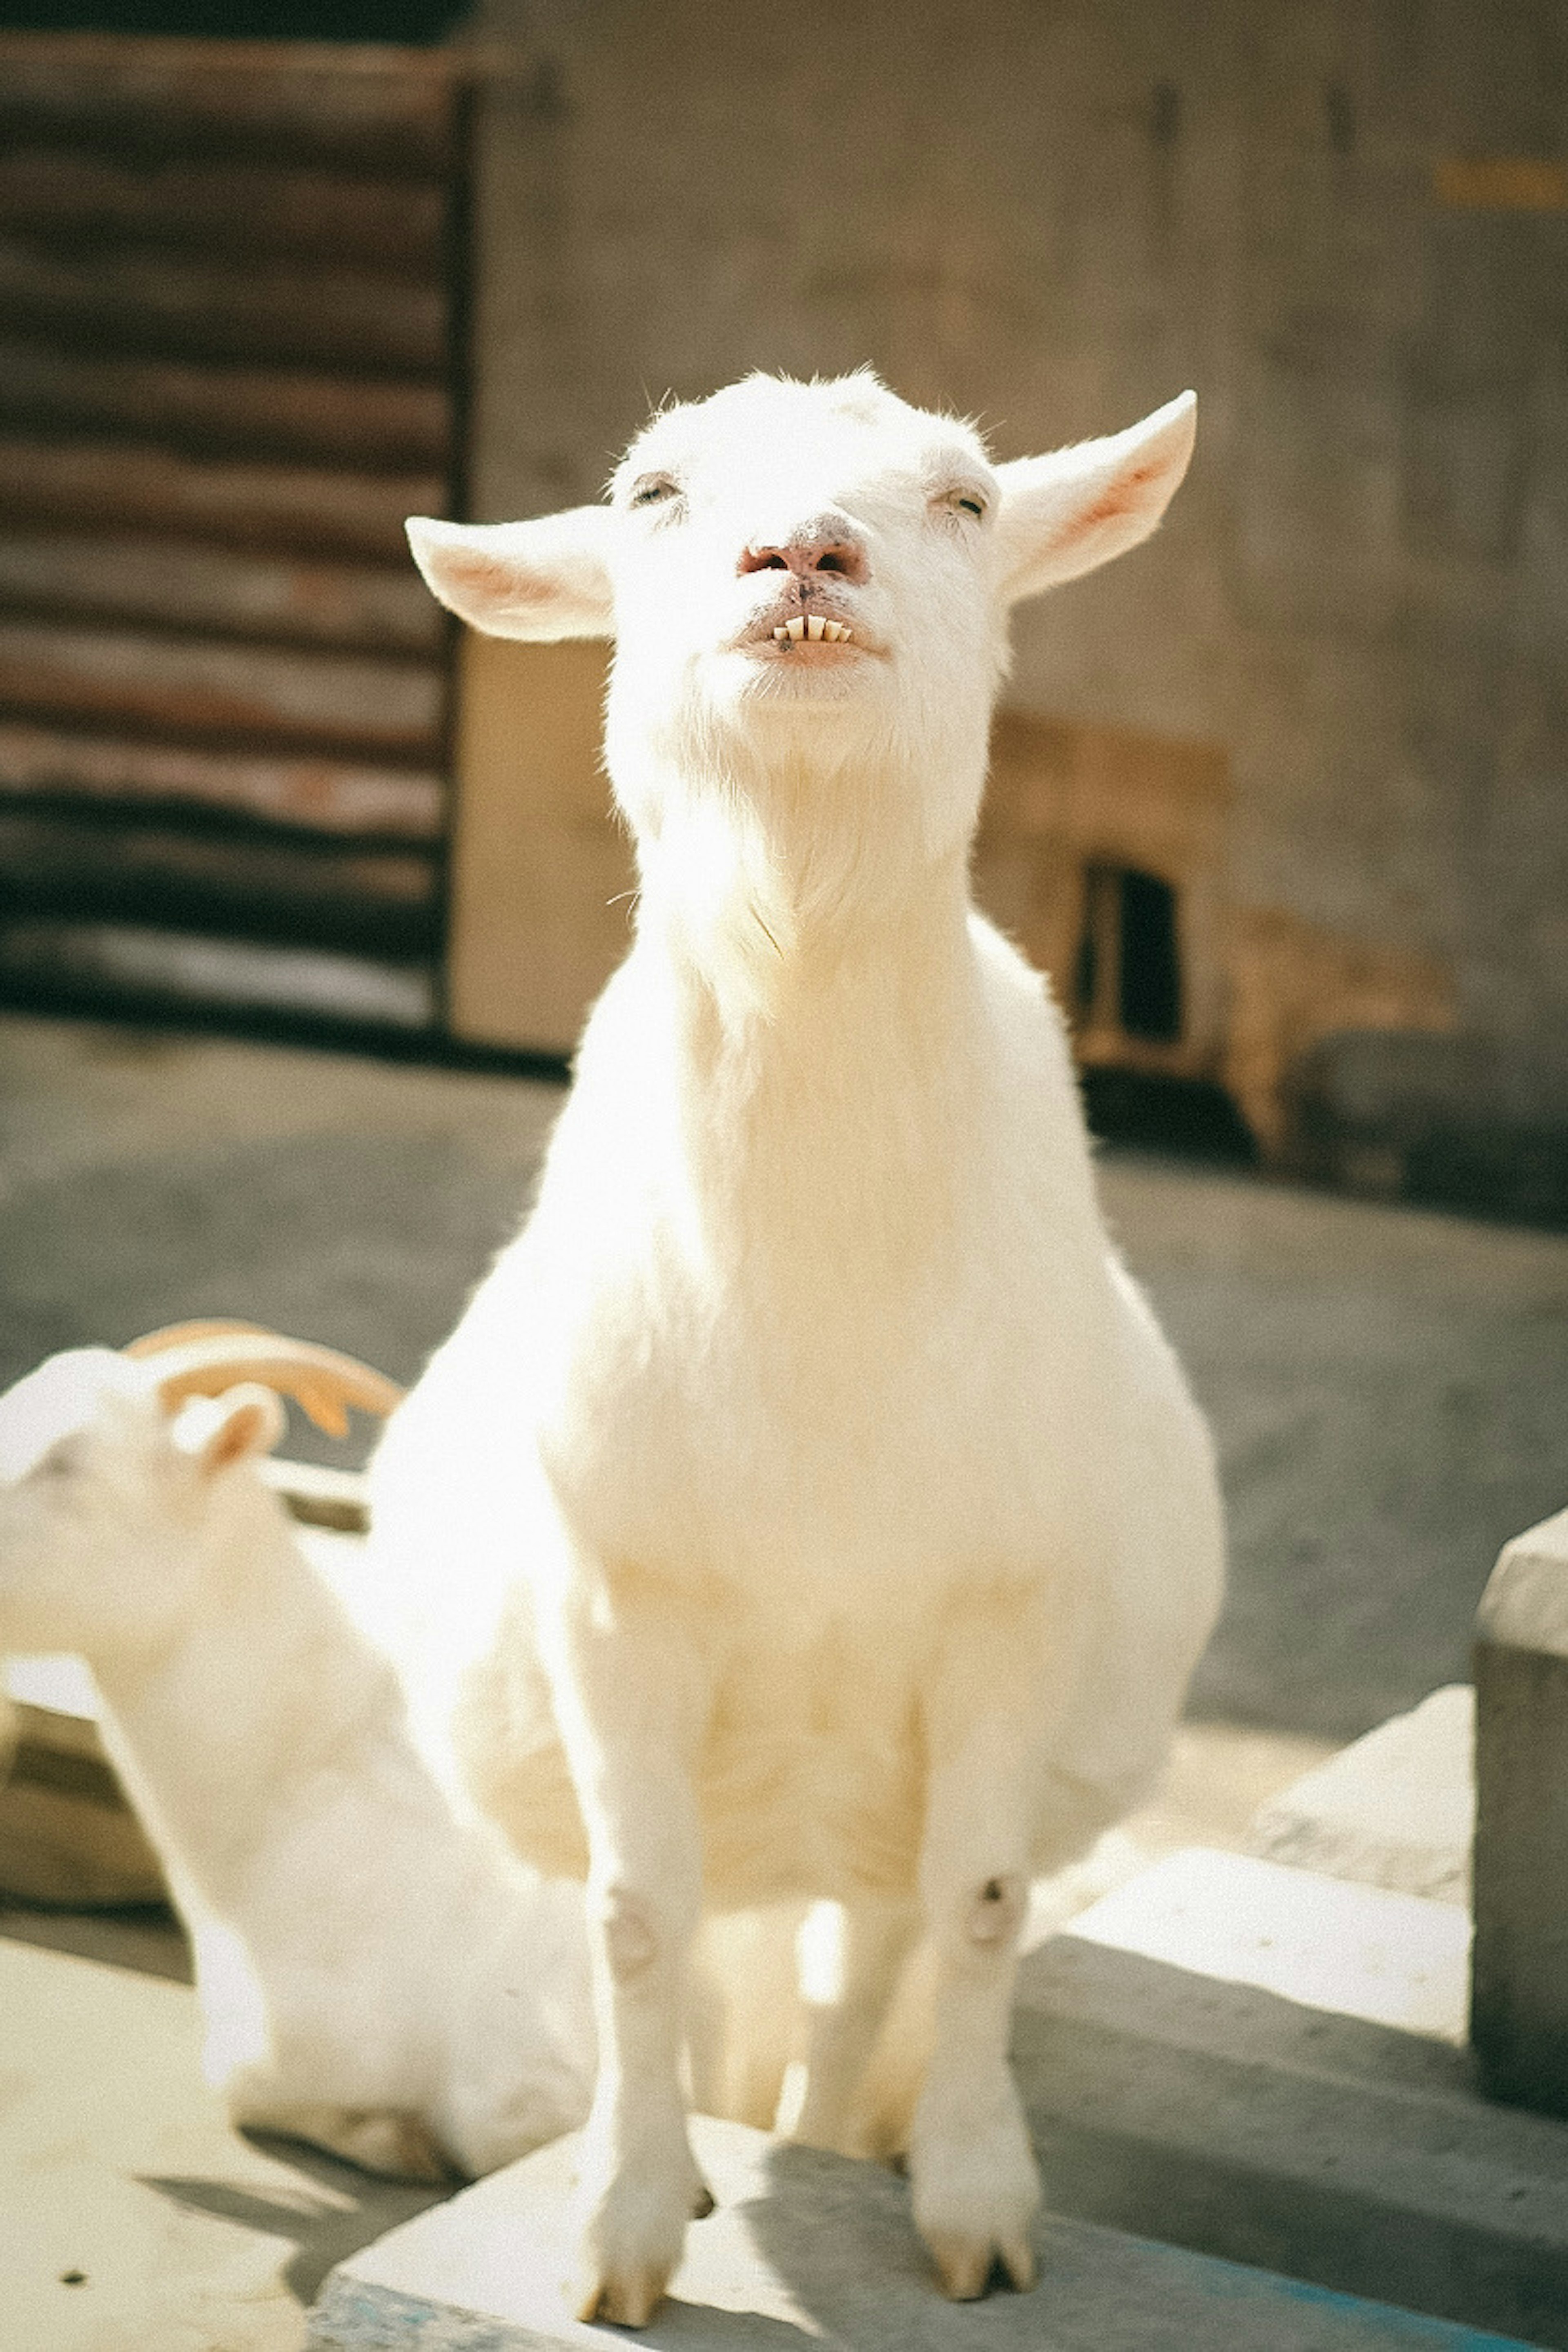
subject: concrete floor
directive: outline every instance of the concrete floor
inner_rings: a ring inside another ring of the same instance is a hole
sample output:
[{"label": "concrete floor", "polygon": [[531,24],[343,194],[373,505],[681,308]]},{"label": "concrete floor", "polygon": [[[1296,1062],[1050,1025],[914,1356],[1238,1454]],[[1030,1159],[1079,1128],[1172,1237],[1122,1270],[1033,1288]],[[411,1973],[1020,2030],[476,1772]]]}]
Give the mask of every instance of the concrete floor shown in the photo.
[{"label": "concrete floor", "polygon": [[[1185,1360],[1216,1432],[1231,1512],[1232,1599],[1194,1693],[1197,1714],[1334,1741],[1350,1738],[1465,1672],[1472,1608],[1502,1540],[1568,1501],[1568,1239],[1268,1185],[1244,1174],[1106,1153],[1101,1183],[1111,1220]],[[0,1019],[0,1382],[63,1345],[119,1339],[175,1317],[229,1311],[342,1344],[407,1380],[451,1324],[469,1287],[513,1225],[560,1094],[542,1081],[381,1065],[348,1056],[12,1016]],[[290,1442],[303,1454],[331,1453],[307,1431]]]},{"label": "concrete floor", "polygon": [[[1500,1540],[1568,1497],[1568,1241],[1314,1196],[1178,1164],[1106,1155],[1101,1180],[1112,1220],[1189,1363],[1220,1439],[1235,1535],[1233,1596],[1162,1800],[1129,1826],[1142,1849],[1239,1843],[1254,1809],[1341,1739],[1463,1671],[1470,1611]],[[544,1082],[401,1067],[251,1045],[0,1017],[0,1382],[63,1345],[121,1339],[169,1318],[227,1310],[334,1341],[410,1378],[511,1225],[560,1097]],[[58,1918],[10,1910],[0,1916],[0,2338],[32,2352],[298,2352],[305,2305],[329,2264],[424,2201],[308,2152],[239,2139],[198,2077],[195,2011],[176,1937],[155,1924]],[[295,1432],[292,1450],[331,1457],[313,1432]]]}]

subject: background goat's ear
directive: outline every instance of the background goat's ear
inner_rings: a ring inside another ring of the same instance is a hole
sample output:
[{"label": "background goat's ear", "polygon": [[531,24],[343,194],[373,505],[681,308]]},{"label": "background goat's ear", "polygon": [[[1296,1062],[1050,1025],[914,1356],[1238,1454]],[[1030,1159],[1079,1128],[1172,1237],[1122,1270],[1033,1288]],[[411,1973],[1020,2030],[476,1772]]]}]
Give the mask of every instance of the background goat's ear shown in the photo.
[{"label": "background goat's ear", "polygon": [[605,555],[611,516],[606,507],[586,506],[527,521],[495,525],[463,525],[425,518],[411,518],[405,527],[416,562],[438,600],[472,626],[487,635],[538,642],[610,635],[613,625],[613,602]]},{"label": "background goat's ear", "polygon": [[1003,493],[997,520],[1005,599],[1016,601],[1078,576],[1137,545],[1154,530],[1185,472],[1195,437],[1195,395],[1189,391],[1122,433],[997,467]]},{"label": "background goat's ear", "polygon": [[277,1394],[258,1383],[241,1383],[215,1399],[193,1399],[180,1413],[174,1438],[181,1450],[190,1453],[203,1476],[211,1476],[244,1459],[269,1453],[282,1437],[286,1425],[286,1412]]}]

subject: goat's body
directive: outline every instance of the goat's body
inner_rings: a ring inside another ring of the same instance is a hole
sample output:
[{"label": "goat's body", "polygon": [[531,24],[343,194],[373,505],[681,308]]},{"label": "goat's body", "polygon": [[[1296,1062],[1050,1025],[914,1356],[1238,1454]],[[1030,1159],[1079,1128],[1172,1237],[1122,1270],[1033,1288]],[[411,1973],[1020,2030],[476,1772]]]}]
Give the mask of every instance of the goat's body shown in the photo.
[{"label": "goat's body", "polygon": [[313,2139],[373,2169],[426,2179],[489,2171],[583,2120],[593,2074],[593,2025],[580,1888],[540,1881],[487,1824],[459,1824],[409,1738],[400,1685],[303,1554],[282,1506],[244,1459],[207,1476],[174,1446],[156,1406],[115,1398],[95,1415],[86,1383],[83,1418],[63,1469],[0,1492],[0,1643],[68,1643],[87,1654],[105,1701],[104,1741],[159,1854],[193,1944],[205,2032],[204,2068],[237,2122]]},{"label": "goat's body", "polygon": [[[602,2060],[588,2137],[583,2314],[640,2324],[670,2276],[697,2188],[680,2101],[684,1966],[700,1913],[826,1898],[843,1906],[839,1991],[809,2008],[800,2134],[833,2146],[906,2146],[917,2219],[950,2294],[982,2294],[995,2262],[1026,2285],[1037,2179],[1005,2053],[1028,1874],[1067,1863],[1134,1799],[1157,1764],[1219,1593],[1220,1515],[1206,1437],[1170,1354],[1102,1232],[1066,1045],[1042,983],[970,908],[966,875],[1010,603],[1136,543],[1162,512],[1191,448],[1190,402],[1112,441],[994,470],[976,436],[857,378],[802,387],[760,378],[656,419],[618,471],[611,506],[509,527],[415,526],[426,573],[455,610],[502,635],[614,634],[605,763],[638,843],[637,944],[592,1017],[533,1215],[386,1433],[374,1476],[388,1622],[426,1751],[447,1780],[538,1862],[586,1873]],[[902,2049],[903,2114],[865,2124],[879,2030],[918,1916],[927,1940],[930,2030]],[[764,2107],[770,2065],[734,2069]]]},{"label": "goat's body", "polygon": [[527,1619],[530,1580],[553,1567],[534,1519],[563,1512],[609,1574],[654,1583],[690,1630],[712,1694],[696,1777],[709,1903],[912,1895],[925,1806],[918,1702],[951,1613],[977,1591],[1003,1600],[1058,1704],[1034,1820],[1034,1866],[1060,1867],[1133,1801],[1156,1767],[1217,1597],[1220,1541],[1208,1441],[1163,1339],[1104,1241],[1061,1027],[1039,981],[984,924],[957,913],[935,943],[919,924],[880,942],[887,962],[779,977],[789,1013],[721,1037],[694,1077],[689,1031],[704,1018],[700,992],[645,941],[595,1013],[532,1217],[388,1432],[376,1464],[376,1523],[411,1580],[437,1549],[452,1572],[409,1648],[422,1655],[458,1622],[472,1639],[449,1650],[441,1706],[456,1710],[468,1791],[541,1868],[584,1871],[584,1831]]}]

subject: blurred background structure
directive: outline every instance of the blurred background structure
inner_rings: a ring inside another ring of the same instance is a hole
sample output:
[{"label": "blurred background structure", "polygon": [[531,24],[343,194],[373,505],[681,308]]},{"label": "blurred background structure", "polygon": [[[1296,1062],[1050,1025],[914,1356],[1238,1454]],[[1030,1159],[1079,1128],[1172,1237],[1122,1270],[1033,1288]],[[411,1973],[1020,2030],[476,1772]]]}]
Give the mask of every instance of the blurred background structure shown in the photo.
[{"label": "blurred background structure", "polygon": [[563,1052],[626,936],[629,866],[596,764],[600,650],[455,642],[401,553],[400,517],[412,509],[499,520],[591,498],[652,399],[700,394],[751,367],[831,373],[870,362],[910,399],[975,414],[1005,457],[1121,425],[1190,383],[1201,394],[1199,458],[1151,547],[1022,614],[977,866],[984,901],[1057,980],[1104,1124],[1208,1139],[1371,1192],[1568,1218],[1568,20],[1552,0],[982,0],[961,11],[879,0],[798,16],[629,0],[486,0],[461,16],[411,0],[6,0],[0,16],[0,984],[12,1001],[196,1004],[326,1019],[386,1040]]}]

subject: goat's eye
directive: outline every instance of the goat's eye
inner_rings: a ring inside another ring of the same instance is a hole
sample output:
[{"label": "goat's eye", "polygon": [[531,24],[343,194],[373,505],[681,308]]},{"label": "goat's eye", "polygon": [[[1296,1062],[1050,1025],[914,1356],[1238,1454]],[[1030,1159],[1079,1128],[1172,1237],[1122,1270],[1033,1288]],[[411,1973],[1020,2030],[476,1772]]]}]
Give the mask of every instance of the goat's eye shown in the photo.
[{"label": "goat's eye", "polygon": [[640,477],[633,485],[629,503],[637,508],[653,506],[679,497],[680,488],[673,478],[663,473]]},{"label": "goat's eye", "polygon": [[986,511],[985,501],[980,495],[971,492],[963,492],[956,495],[954,504],[958,509],[978,520],[983,520]]}]

